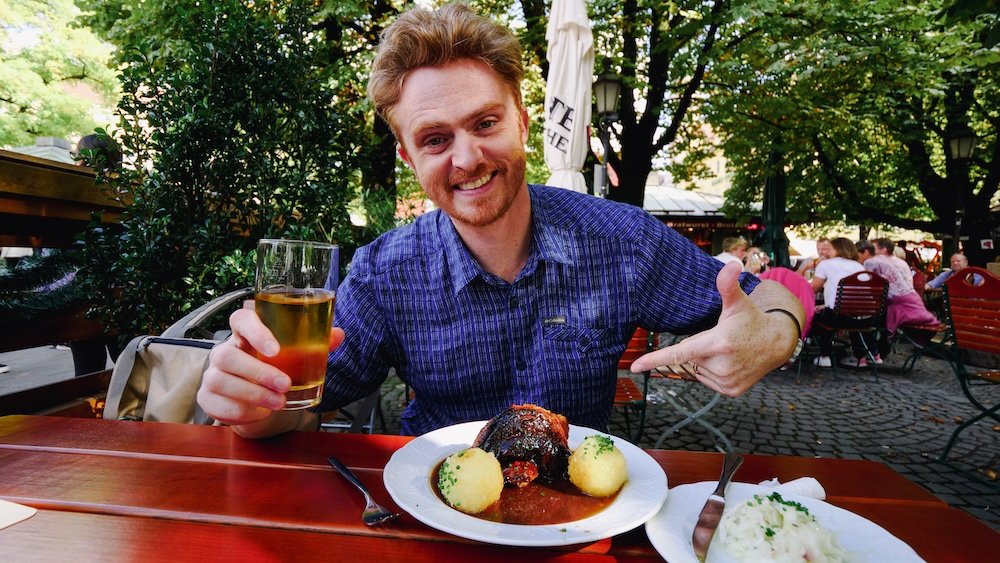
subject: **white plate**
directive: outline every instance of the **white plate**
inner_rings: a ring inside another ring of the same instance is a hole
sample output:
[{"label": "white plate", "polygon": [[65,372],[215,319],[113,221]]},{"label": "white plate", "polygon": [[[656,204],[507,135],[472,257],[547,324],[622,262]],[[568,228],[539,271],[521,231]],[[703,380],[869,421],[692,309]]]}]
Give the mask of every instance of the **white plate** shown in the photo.
[{"label": "white plate", "polygon": [[[923,561],[920,557],[906,544],[878,525],[858,515],[820,500],[782,492],[783,498],[796,501],[807,507],[821,525],[833,533],[842,547],[850,553],[852,561],[891,562]],[[654,547],[663,558],[675,563],[696,563],[691,537],[701,509],[718,482],[702,482],[674,487],[662,509],[646,523],[646,533]],[[727,510],[755,494],[770,494],[774,489],[744,483],[731,483],[726,492]],[[709,548],[707,563],[724,563],[734,561],[727,551],[718,546]]]},{"label": "white plate", "polygon": [[[518,546],[556,546],[596,541],[636,528],[658,512],[667,495],[667,478],[661,466],[641,449],[620,438],[609,436],[625,457],[628,467],[628,480],[612,504],[597,514],[577,521],[550,525],[522,525],[495,523],[464,514],[442,502],[431,488],[431,471],[448,456],[471,445],[486,421],[477,421],[446,427],[416,438],[394,453],[385,468],[383,478],[388,492],[399,506],[420,521],[434,528],[460,537],[496,544]],[[589,435],[603,433],[587,428],[570,425],[569,446],[573,450]]]}]

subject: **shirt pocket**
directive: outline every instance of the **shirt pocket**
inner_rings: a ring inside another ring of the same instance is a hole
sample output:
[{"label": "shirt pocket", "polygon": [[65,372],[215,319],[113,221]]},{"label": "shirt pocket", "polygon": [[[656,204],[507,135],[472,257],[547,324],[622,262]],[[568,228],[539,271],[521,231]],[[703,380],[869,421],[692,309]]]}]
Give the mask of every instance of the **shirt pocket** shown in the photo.
[{"label": "shirt pocket", "polygon": [[565,415],[572,421],[589,421],[606,416],[615,387],[617,362],[622,352],[622,345],[615,337],[614,330],[607,328],[576,327],[569,325],[547,325],[542,328],[543,370],[548,375],[539,382],[539,391],[550,409]]},{"label": "shirt pocket", "polygon": [[593,350],[599,350],[610,345],[612,341],[612,330],[605,328],[596,328],[578,327],[562,324],[560,325],[543,325],[543,339],[553,347],[561,349],[565,352],[587,353]]}]

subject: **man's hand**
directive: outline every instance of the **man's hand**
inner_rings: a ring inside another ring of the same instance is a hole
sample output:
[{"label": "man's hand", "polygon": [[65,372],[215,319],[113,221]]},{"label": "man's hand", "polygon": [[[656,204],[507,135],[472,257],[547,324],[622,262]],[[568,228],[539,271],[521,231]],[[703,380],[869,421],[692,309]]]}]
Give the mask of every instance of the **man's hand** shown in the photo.
[{"label": "man's hand", "polygon": [[[269,358],[279,352],[278,342],[252,309],[246,307],[231,314],[230,324],[233,334],[228,341],[215,347],[210,353],[209,364],[197,395],[198,402],[207,414],[219,422],[233,426],[235,431],[244,436],[266,436],[305,426],[304,419],[313,416],[305,411],[280,411],[286,402],[285,395],[292,383],[287,374],[256,357],[256,350]],[[345,339],[343,329],[334,328],[331,334],[331,351]]]},{"label": "man's hand", "polygon": [[800,302],[779,283],[763,280],[748,297],[739,286],[739,276],[741,269],[738,263],[726,265],[718,274],[717,284],[722,300],[722,310],[718,324],[711,329],[692,336],[674,345],[647,354],[637,359],[630,368],[635,373],[650,370],[663,365],[687,364],[703,384],[728,396],[736,396],[744,392],[766,374],[788,360],[795,348],[798,331],[791,318],[782,313],[765,314],[766,310],[778,308],[791,312],[802,326],[804,313]]}]

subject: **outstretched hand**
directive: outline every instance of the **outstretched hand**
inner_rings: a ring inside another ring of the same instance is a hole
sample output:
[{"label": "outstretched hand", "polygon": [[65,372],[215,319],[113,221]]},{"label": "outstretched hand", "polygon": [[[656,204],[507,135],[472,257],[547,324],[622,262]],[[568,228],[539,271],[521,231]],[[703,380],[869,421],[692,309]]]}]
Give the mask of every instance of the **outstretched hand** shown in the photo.
[{"label": "outstretched hand", "polygon": [[791,320],[784,314],[767,315],[759,304],[766,303],[768,307],[776,306],[790,311],[799,318],[803,317],[801,305],[782,285],[763,280],[749,297],[739,285],[739,276],[742,270],[738,262],[729,262],[719,272],[716,282],[723,303],[718,325],[708,330],[694,335],[676,344],[647,354],[637,359],[631,366],[631,371],[635,373],[654,369],[658,366],[685,364],[703,384],[728,396],[736,396],[746,391],[764,375],[784,363],[792,353],[798,334]]}]

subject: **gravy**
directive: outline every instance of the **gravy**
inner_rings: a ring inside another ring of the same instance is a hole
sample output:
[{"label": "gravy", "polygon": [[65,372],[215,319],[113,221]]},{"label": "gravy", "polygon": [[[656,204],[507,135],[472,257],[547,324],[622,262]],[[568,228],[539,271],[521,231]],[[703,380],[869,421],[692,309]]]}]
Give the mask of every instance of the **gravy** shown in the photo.
[{"label": "gravy", "polygon": [[[539,479],[522,488],[505,486],[498,501],[479,513],[470,515],[478,518],[498,523],[532,525],[556,524],[575,521],[591,516],[607,508],[616,498],[619,493],[603,498],[592,497],[583,493],[567,479],[560,479],[553,482],[543,482]],[[438,475],[441,464],[437,464],[431,475],[431,488],[442,501],[446,502],[438,489]]]}]

